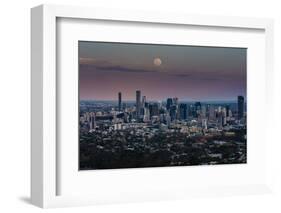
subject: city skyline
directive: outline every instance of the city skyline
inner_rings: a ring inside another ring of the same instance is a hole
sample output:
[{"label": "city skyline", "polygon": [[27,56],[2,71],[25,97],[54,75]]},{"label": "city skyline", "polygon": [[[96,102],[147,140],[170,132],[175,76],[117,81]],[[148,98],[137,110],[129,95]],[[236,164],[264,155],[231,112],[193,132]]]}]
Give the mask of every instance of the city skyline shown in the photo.
[{"label": "city skyline", "polygon": [[135,102],[128,104],[122,101],[122,93],[118,92],[118,102],[110,103],[111,102],[80,101],[80,114],[79,125],[80,129],[79,140],[79,170],[104,169],[131,168],[173,166],[205,165],[228,164],[247,163],[246,119],[247,115],[243,96],[237,96],[236,105],[228,103],[216,104],[203,104],[199,101],[192,104],[183,103],[176,97],[168,97],[164,103],[151,102],[147,101],[145,94],[143,96],[140,90],[137,90],[135,94]]},{"label": "city skyline", "polygon": [[[235,103],[237,102],[237,98],[238,96],[242,96],[243,97],[245,102],[247,101],[246,97],[245,97],[241,95],[237,95],[231,99],[219,100],[220,99],[210,100],[202,100],[197,99],[195,100],[179,99],[179,102],[183,102],[192,103],[199,101],[203,103],[210,103],[214,102],[222,103],[220,102],[226,103],[228,102]],[[119,104],[119,95],[123,96],[122,97],[122,102],[136,102],[136,97],[135,97],[132,99],[126,99],[126,97],[124,98],[123,94],[121,91],[117,93],[115,98],[110,100],[106,99],[102,100],[103,99],[79,99],[82,101],[103,101],[118,102],[118,106]],[[145,96],[148,102],[166,102],[167,98],[170,98],[168,97],[164,98],[160,100],[152,99],[148,99],[146,94]],[[133,93],[136,94],[136,91],[140,91],[142,90],[137,90]],[[179,97],[175,97],[173,98],[177,98]],[[143,95],[140,96],[143,97]]]},{"label": "city skyline", "polygon": [[120,43],[86,42],[79,41],[79,67],[80,89],[80,100],[107,100],[114,101],[118,100],[118,93],[121,92],[123,101],[135,101],[135,92],[138,90],[145,94],[147,99],[153,101],[164,101],[168,97],[177,97],[183,101],[235,101],[238,95],[246,98],[246,49],[242,48],[207,47],[187,46],[165,45],[130,44]]}]

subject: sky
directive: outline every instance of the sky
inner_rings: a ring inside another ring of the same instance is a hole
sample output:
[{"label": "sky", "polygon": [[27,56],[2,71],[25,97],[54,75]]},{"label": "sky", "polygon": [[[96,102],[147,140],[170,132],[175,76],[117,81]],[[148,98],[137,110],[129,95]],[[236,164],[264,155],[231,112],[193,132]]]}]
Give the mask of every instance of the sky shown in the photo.
[{"label": "sky", "polygon": [[181,100],[188,101],[208,101],[237,100],[237,96],[242,94],[246,99],[246,74],[247,48],[215,47],[188,46],[178,45],[139,44],[125,43],[97,42],[79,41],[79,85],[80,100],[117,100],[118,96],[118,92],[122,92],[122,100],[136,100],[136,90],[140,90],[142,96],[146,96],[147,100],[165,100],[169,97],[177,97]]}]

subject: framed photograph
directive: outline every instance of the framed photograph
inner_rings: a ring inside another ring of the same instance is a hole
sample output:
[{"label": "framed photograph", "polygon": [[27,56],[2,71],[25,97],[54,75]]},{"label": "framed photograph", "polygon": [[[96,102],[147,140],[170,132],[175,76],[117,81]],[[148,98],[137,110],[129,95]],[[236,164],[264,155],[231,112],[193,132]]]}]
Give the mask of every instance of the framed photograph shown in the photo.
[{"label": "framed photograph", "polygon": [[235,47],[216,47],[148,44],[78,41],[79,57],[79,170],[156,167],[226,164],[240,164],[247,163],[247,127],[246,123],[247,113],[246,89],[247,49]]},{"label": "framed photograph", "polygon": [[76,7],[43,5],[32,9],[32,130],[31,195],[32,203],[41,207],[50,207],[84,205],[152,200],[180,199],[189,197],[233,195],[249,194],[270,192],[271,181],[270,146],[270,130],[268,124],[272,118],[264,112],[273,103],[271,97],[273,70],[273,22],[269,19],[205,16],[198,16],[183,14],[169,14]]}]

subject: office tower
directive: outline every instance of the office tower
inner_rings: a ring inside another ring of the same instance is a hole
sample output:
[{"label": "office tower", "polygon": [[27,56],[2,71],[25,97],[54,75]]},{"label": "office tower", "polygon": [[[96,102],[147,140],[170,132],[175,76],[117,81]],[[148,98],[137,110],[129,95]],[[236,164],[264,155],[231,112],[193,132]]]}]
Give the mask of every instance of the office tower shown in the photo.
[{"label": "office tower", "polygon": [[179,98],[175,97],[171,100],[173,100],[173,104],[177,106],[178,104],[178,99]]},{"label": "office tower", "polygon": [[203,105],[201,108],[201,113],[203,118],[207,118],[206,117],[207,110],[206,105]]},{"label": "office tower", "polygon": [[169,114],[166,114],[165,117],[165,121],[167,126],[170,127],[171,123],[171,118]]},{"label": "office tower", "polygon": [[210,104],[207,104],[206,107],[206,117],[209,118],[210,108]]},{"label": "office tower", "polygon": [[221,110],[219,113],[218,111],[217,120],[219,129],[220,128],[222,128],[223,124],[223,116]]},{"label": "office tower", "polygon": [[202,128],[205,129],[207,129],[208,128],[207,123],[207,119],[202,119],[202,123],[200,124],[202,124]]},{"label": "office tower", "polygon": [[157,103],[152,103],[154,104],[150,104],[149,107],[150,113],[150,117],[154,116],[158,116],[159,114],[159,108]]},{"label": "office tower", "polygon": [[144,111],[143,122],[149,122],[150,120],[150,110],[146,107],[145,106]]},{"label": "office tower", "polygon": [[229,110],[229,118],[233,117],[232,116],[232,112],[233,111]]},{"label": "office tower", "polygon": [[146,96],[142,96],[142,99],[140,113],[140,117],[144,118],[143,117],[145,112],[146,102]]},{"label": "office tower", "polygon": [[138,90],[136,92],[136,112],[137,118],[140,118],[140,114],[141,104],[141,92],[142,91]]},{"label": "office tower", "polygon": [[122,95],[120,91],[118,94],[118,111],[121,111],[122,107]]},{"label": "office tower", "polygon": [[226,107],[226,117],[231,117],[229,116],[230,112],[229,114],[230,110],[230,106],[228,104]]},{"label": "office tower", "polygon": [[90,131],[91,131],[96,129],[96,125],[95,114],[93,113],[91,113],[89,118],[89,122],[90,126],[89,125]]},{"label": "office tower", "polygon": [[201,103],[200,102],[196,102],[195,104],[195,108],[196,116],[197,118],[201,113]]},{"label": "office tower", "polygon": [[185,104],[181,103],[179,106],[179,111],[180,117],[179,115],[180,119],[184,120],[187,119],[187,104]]},{"label": "office tower", "polygon": [[227,113],[227,109],[226,108],[222,108],[221,115],[222,113],[222,125],[225,126],[226,124],[227,119],[226,121],[226,119],[227,115],[226,117]]},{"label": "office tower", "polygon": [[167,105],[166,106],[167,110],[171,110],[170,109],[173,104],[173,102],[172,98],[168,98],[167,101]]},{"label": "office tower", "polygon": [[125,103],[122,104],[122,108],[126,113],[127,109],[127,104]]},{"label": "office tower", "polygon": [[142,96],[142,108],[146,107],[145,106],[146,100],[146,96]]},{"label": "office tower", "polygon": [[195,106],[193,105],[189,105],[189,111],[188,109],[189,113],[189,116],[192,117],[196,117],[196,115]]},{"label": "office tower", "polygon": [[243,118],[244,114],[244,97],[242,96],[238,96],[238,119],[241,120],[239,119]]},{"label": "office tower", "polygon": [[171,121],[175,120],[177,116],[177,109],[176,105],[172,105],[170,109],[170,113]]},{"label": "office tower", "polygon": [[215,109],[214,105],[210,105],[209,108],[209,119],[215,119],[216,115]]}]

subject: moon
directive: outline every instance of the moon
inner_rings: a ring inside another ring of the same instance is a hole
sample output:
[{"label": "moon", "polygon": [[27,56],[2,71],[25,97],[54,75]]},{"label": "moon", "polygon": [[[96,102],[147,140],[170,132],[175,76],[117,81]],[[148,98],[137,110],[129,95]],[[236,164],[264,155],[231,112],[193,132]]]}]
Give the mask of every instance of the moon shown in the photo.
[{"label": "moon", "polygon": [[159,58],[154,58],[153,63],[155,66],[160,66],[162,63],[161,59]]}]

